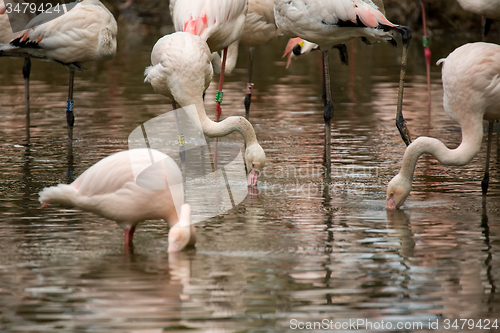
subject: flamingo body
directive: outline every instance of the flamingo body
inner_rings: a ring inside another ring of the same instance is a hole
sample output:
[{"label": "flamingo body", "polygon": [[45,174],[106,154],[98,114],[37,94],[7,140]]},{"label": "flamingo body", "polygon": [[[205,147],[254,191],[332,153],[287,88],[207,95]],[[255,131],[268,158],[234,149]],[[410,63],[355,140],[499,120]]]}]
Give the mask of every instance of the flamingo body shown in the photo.
[{"label": "flamingo body", "polygon": [[464,10],[486,17],[492,19],[500,19],[500,0],[457,0],[460,5]]},{"label": "flamingo body", "polygon": [[[170,157],[156,150],[140,149],[127,150],[109,156],[98,162],[88,169],[71,184],[62,184],[42,189],[39,199],[41,203],[76,207],[114,221],[124,229],[126,241],[131,242],[133,233],[137,224],[143,221],[162,219],[167,220],[172,228],[181,219],[183,225],[190,225],[190,214],[181,212],[184,198],[182,185],[165,187],[165,177],[170,185],[182,184],[182,174],[177,165]],[[154,172],[146,173],[139,186],[134,176],[134,172],[146,170],[152,163],[151,155],[155,162],[163,161],[165,175]],[[178,210],[182,216],[177,215]]]},{"label": "flamingo body", "polygon": [[43,24],[36,25],[40,20],[39,16],[35,17],[28,25],[28,29],[24,30],[18,37],[11,41],[11,45],[27,50],[31,56],[44,59],[56,61],[64,64],[79,63],[87,61],[102,61],[112,59],[116,52],[116,45],[117,23],[110,11],[98,0],[84,0],[79,2],[67,13]]},{"label": "flamingo body", "polygon": [[381,40],[393,40],[392,34],[388,30],[397,26],[386,19],[371,0],[339,0],[335,1],[323,0],[275,0],[275,17],[278,28],[286,35],[290,37],[298,37],[319,45],[323,49],[329,49],[334,45],[344,43],[354,38],[363,37],[370,42]]},{"label": "flamingo body", "polygon": [[249,0],[248,3],[248,13],[247,13],[243,31],[240,38],[240,42],[245,45],[252,47],[265,43],[278,35],[278,30],[275,23],[274,14],[274,5],[273,0]]},{"label": "flamingo body", "polygon": [[460,166],[469,163],[480,151],[483,134],[483,119],[491,121],[500,119],[500,46],[493,44],[479,42],[463,45],[451,53],[446,59],[439,62],[443,62],[442,77],[444,93],[443,103],[446,113],[459,124],[462,130],[462,143],[455,149],[449,149],[438,139],[426,137],[419,137],[407,148],[404,155],[400,172],[389,182],[387,190],[387,208],[392,209],[398,208],[403,204],[410,192],[415,167],[419,156],[426,153],[431,154],[442,164]]},{"label": "flamingo body", "polygon": [[210,84],[213,74],[213,69],[211,65],[211,55],[209,47],[201,37],[185,32],[177,32],[160,38],[153,48],[151,59],[152,66],[145,69],[145,82],[149,82],[156,92],[172,99],[184,107],[195,105],[200,123],[204,133],[209,137],[223,137],[235,131],[240,132],[244,138],[246,147],[245,154],[245,160],[249,176],[248,180],[251,185],[256,185],[258,172],[262,170],[265,164],[265,154],[258,142],[252,125],[243,117],[229,117],[220,122],[214,122],[206,116],[202,95]]},{"label": "flamingo body", "polygon": [[212,51],[219,51],[228,46],[239,39],[244,27],[247,10],[247,0],[176,0],[173,5],[172,16],[176,31],[183,31],[198,35],[206,41]]}]

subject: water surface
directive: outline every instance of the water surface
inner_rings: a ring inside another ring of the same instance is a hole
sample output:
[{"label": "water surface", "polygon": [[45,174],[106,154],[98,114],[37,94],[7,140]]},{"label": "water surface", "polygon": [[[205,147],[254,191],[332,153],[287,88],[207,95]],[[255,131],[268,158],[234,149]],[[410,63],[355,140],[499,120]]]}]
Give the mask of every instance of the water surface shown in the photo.
[{"label": "water surface", "polygon": [[[88,70],[75,75],[75,127],[74,158],[67,157],[65,107],[68,73],[63,66],[33,60],[31,91],[31,144],[26,146],[22,59],[0,59],[0,168],[0,307],[2,332],[159,332],[188,330],[203,332],[257,332],[294,331],[294,323],[366,319],[394,323],[419,323],[428,331],[430,322],[459,319],[499,319],[500,305],[497,288],[499,281],[500,207],[498,135],[494,136],[490,188],[486,206],[482,205],[480,183],[484,169],[486,141],[480,154],[466,167],[445,167],[426,155],[419,160],[413,190],[402,211],[385,212],[385,186],[397,172],[405,147],[394,125],[401,49],[386,45],[367,46],[358,41],[350,45],[350,66],[342,66],[335,51],[331,54],[333,94],[335,109],[332,131],[332,181],[326,184],[322,178],[323,126],[319,53],[300,58],[287,70],[281,54],[287,40],[281,39],[257,48],[254,78],[255,86],[250,119],[268,158],[257,193],[249,196],[234,209],[197,225],[197,249],[171,256],[166,253],[168,229],[163,221],[144,222],[136,232],[134,254],[124,254],[122,231],[114,222],[74,209],[51,206],[40,210],[37,193],[44,187],[71,181],[101,158],[126,148],[129,133],[142,123],[171,110],[170,104],[143,81],[143,70],[149,63],[149,54],[160,33],[152,32],[143,38],[120,36],[117,58],[104,64],[86,63]],[[440,68],[432,66],[432,108],[428,110],[424,58],[418,39],[410,50],[404,110],[412,136],[428,135],[439,138],[450,147],[456,147],[461,141],[460,129],[443,113]],[[248,53],[242,46],[237,69],[226,79],[222,116],[244,115],[243,101]],[[433,45],[433,62],[469,40],[436,40]],[[215,81],[207,92],[206,103],[209,116],[213,116]],[[243,142],[238,135],[231,135],[227,142]]]}]

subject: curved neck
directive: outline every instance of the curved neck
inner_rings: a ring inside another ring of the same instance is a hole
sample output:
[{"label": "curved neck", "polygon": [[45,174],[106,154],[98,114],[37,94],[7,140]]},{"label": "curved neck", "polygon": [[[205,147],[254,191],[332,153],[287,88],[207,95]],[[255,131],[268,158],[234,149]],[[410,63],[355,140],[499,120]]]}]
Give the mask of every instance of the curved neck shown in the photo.
[{"label": "curved neck", "polygon": [[[196,108],[197,112],[204,134],[209,137],[223,137],[237,130],[243,137],[247,148],[248,147],[254,144],[258,143],[254,130],[250,122],[242,116],[232,116],[225,119],[223,121],[217,122],[212,121],[206,114],[204,104],[202,98],[197,98],[194,104]],[[193,105],[193,103],[182,104],[182,101],[178,101],[181,106]]]},{"label": "curved neck", "polygon": [[418,158],[422,155],[426,153],[430,154],[443,165],[461,166],[470,162],[480,151],[483,134],[482,119],[479,121],[473,121],[462,128],[462,143],[455,149],[449,149],[438,139],[427,137],[419,137],[411,144],[407,148],[403,158],[401,169],[399,173],[401,176],[411,181],[413,177],[413,175]]}]

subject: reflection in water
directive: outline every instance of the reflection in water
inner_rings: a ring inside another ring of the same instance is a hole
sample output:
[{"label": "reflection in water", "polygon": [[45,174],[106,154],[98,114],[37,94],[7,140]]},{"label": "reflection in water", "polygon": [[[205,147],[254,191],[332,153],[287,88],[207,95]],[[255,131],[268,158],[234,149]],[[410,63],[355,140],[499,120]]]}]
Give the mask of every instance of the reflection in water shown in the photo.
[{"label": "reflection in water", "polygon": [[[197,225],[198,239],[196,250],[173,256],[166,254],[168,229],[164,221],[151,221],[140,226],[133,254],[123,254],[121,234],[115,223],[81,211],[50,206],[41,210],[37,194],[43,187],[71,181],[97,161],[127,147],[127,136],[139,125],[172,109],[143,80],[143,70],[150,63],[151,47],[161,34],[151,30],[145,37],[123,38],[116,58],[105,64],[94,64],[75,78],[75,138],[72,157],[67,154],[67,131],[63,113],[68,79],[65,71],[53,71],[55,64],[34,61],[31,82],[31,145],[25,146],[24,80],[19,72],[23,59],[0,59],[0,148],[0,224],[0,310],[2,314],[2,330],[26,332],[156,332],[185,330],[222,332],[290,330],[290,319],[306,318],[310,320],[362,318],[419,322],[447,318],[494,318],[500,311],[498,292],[499,195],[499,145],[493,150],[490,191],[483,206],[479,181],[483,175],[486,141],[479,156],[463,168],[442,167],[433,158],[422,158],[416,170],[413,189],[404,211],[386,212],[384,208],[386,183],[397,173],[405,147],[393,125],[397,99],[398,49],[382,45],[349,45],[351,66],[342,66],[335,54],[331,59],[336,112],[332,127],[332,175],[330,183],[323,181],[322,153],[324,132],[317,71],[321,68],[317,53],[297,58],[288,71],[281,57],[285,39],[255,49],[255,59],[269,59],[254,63],[255,88],[252,95],[252,123],[269,159],[255,190],[239,205],[225,213]],[[403,111],[414,136],[427,135],[440,138],[452,147],[461,142],[460,130],[443,112],[439,67],[432,67],[432,120],[428,114],[425,61],[417,42],[411,47]],[[243,98],[248,54],[243,50],[237,67],[227,81],[223,108],[228,116],[244,114]],[[434,43],[436,57],[443,57],[465,40]],[[206,102],[215,100],[215,84],[208,89]],[[242,143],[237,134],[223,140]]]}]

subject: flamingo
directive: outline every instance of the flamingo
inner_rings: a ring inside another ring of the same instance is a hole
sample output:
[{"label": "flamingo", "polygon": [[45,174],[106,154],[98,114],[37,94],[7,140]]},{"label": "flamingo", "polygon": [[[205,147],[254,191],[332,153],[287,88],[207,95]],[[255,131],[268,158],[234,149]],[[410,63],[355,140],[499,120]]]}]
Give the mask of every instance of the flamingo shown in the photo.
[{"label": "flamingo", "polygon": [[277,37],[279,31],[276,26],[274,18],[274,4],[273,0],[248,0],[248,13],[247,13],[243,31],[239,41],[244,45],[249,46],[249,56],[248,79],[244,102],[247,120],[249,117],[249,113],[250,109],[252,92],[254,85],[252,82],[252,77],[254,54],[255,47],[265,43],[274,38]]},{"label": "flamingo", "polygon": [[[27,142],[29,145],[30,137],[30,118],[29,95],[29,80],[31,68],[31,61],[29,55],[25,52],[9,52],[1,51],[3,49],[8,48],[10,41],[18,36],[18,34],[14,33],[12,26],[17,26],[21,25],[24,27],[29,21],[28,16],[23,13],[17,13],[9,18],[6,7],[3,0],[0,1],[0,56],[23,56],[25,59],[22,71],[25,82],[25,93],[26,115],[26,132]],[[25,3],[20,0],[18,3]]]},{"label": "flamingo", "polygon": [[[398,209],[407,198],[411,190],[414,171],[419,156],[426,153],[430,154],[442,164],[460,166],[469,163],[480,151],[483,134],[483,119],[491,121],[500,119],[500,45],[479,42],[464,45],[456,49],[445,59],[441,59],[438,64],[443,63],[442,76],[444,95],[443,102],[445,110],[449,116],[459,124],[462,129],[462,143],[455,149],[449,149],[438,139],[427,137],[420,137],[407,147],[403,158],[401,171],[388,183],[386,209]],[[487,145],[490,151],[491,145]]]},{"label": "flamingo", "polygon": [[220,122],[215,122],[207,117],[203,101],[203,94],[210,84],[213,74],[210,49],[205,41],[201,37],[185,32],[176,32],[159,39],[153,48],[151,56],[151,65],[145,69],[145,82],[149,82],[155,91],[180,104],[181,107],[195,105],[204,135],[211,137],[221,137],[237,131],[245,138],[245,161],[248,174],[247,185],[256,186],[258,176],[265,164],[266,159],[264,151],[258,142],[253,128],[249,121],[243,117],[235,116],[229,117]]},{"label": "flamingo", "polygon": [[[98,0],[78,0],[73,7],[64,14],[54,19],[50,14],[42,13],[29,22],[24,31],[10,42],[9,46],[0,50],[4,52],[22,52],[32,57],[64,64],[69,70],[70,74],[67,107],[66,111],[68,130],[68,139],[69,147],[72,148],[74,118],[73,109],[73,86],[75,69],[80,70],[86,69],[80,64],[87,61],[104,61],[113,58],[116,52],[116,45],[117,23],[110,11]],[[64,4],[60,6],[70,6]]]},{"label": "flamingo", "polygon": [[500,0],[457,0],[459,4],[464,10],[480,15],[484,17],[483,26],[483,38],[485,38],[489,31],[491,26],[492,20],[496,20],[500,19]]},{"label": "flamingo", "polygon": [[[182,31],[201,36],[208,44],[214,54],[213,59],[214,68],[217,61],[216,52],[222,51],[222,59],[218,72],[220,72],[219,83],[216,93],[215,104],[215,121],[219,122],[221,114],[221,104],[223,96],[222,87],[223,89],[224,78],[229,51],[232,53],[231,59],[233,60],[232,69],[236,63],[238,48],[238,40],[243,30],[248,7],[247,0],[175,0],[170,6],[171,15],[173,20],[176,31]],[[215,140],[214,159],[214,166],[217,167],[217,154],[218,140],[216,136]]]},{"label": "flamingo", "polygon": [[325,160],[327,176],[331,171],[331,121],[334,111],[332,102],[328,54],[330,48],[335,45],[344,43],[354,38],[361,37],[365,42],[370,43],[378,41],[388,41],[395,43],[390,31],[395,30],[402,34],[404,46],[403,52],[396,124],[407,146],[411,141],[402,112],[402,102],[404,75],[406,66],[407,50],[411,37],[411,30],[407,27],[391,23],[378,9],[376,5],[370,0],[275,0],[275,18],[278,28],[286,35],[290,37],[299,37],[309,42],[317,44],[322,52],[324,72],[324,83],[326,95],[324,114],[325,126]]},{"label": "flamingo", "polygon": [[172,17],[176,31],[185,31],[202,37],[208,44],[212,52],[223,51],[221,70],[219,84],[217,92],[215,108],[216,114],[216,121],[219,121],[221,112],[222,90],[228,47],[239,39],[243,30],[248,7],[247,0],[175,0],[171,5]]},{"label": "flamingo", "polygon": [[[115,153],[101,160],[89,168],[73,182],[45,188],[39,194],[39,200],[43,205],[54,204],[76,207],[84,211],[88,211],[116,222],[124,231],[125,250],[133,245],[132,240],[137,224],[146,220],[165,219],[170,225],[168,252],[176,252],[194,244],[196,240],[195,228],[191,223],[190,208],[188,204],[183,204],[184,200],[181,171],[173,159],[157,150],[142,148]],[[134,177],[134,170],[141,171],[146,175],[141,178],[141,186],[138,185]],[[158,168],[147,170],[154,163]]]}]

